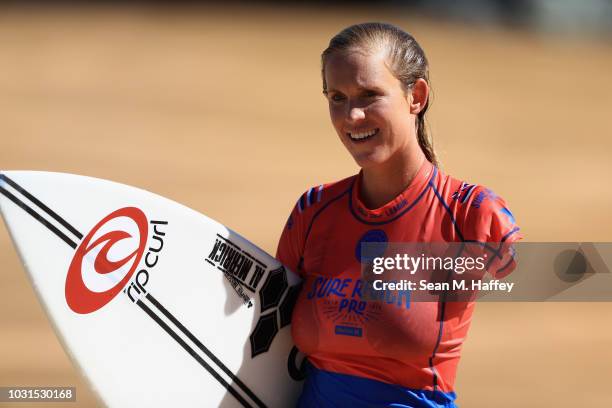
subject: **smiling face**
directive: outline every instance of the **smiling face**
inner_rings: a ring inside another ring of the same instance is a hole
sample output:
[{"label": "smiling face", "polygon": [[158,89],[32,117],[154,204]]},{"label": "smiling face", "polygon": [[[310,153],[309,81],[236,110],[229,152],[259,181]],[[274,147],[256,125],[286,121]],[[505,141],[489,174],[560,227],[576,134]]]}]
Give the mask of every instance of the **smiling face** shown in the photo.
[{"label": "smiling face", "polygon": [[325,93],[328,100],[331,119],[334,127],[342,142],[360,167],[365,169],[385,164],[396,163],[400,164],[420,151],[416,138],[415,122],[416,118],[411,92],[405,92],[400,82],[387,67],[384,53],[366,53],[362,51],[353,51],[333,54],[326,60],[324,73],[327,89]]}]

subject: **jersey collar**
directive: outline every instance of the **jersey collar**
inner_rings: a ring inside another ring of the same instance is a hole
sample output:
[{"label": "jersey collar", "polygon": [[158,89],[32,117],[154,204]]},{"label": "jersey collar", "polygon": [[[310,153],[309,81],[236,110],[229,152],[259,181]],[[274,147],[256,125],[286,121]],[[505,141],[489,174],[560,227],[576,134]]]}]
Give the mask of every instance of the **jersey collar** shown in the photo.
[{"label": "jersey collar", "polygon": [[395,198],[381,207],[374,209],[369,209],[363,204],[359,198],[362,180],[362,170],[355,178],[349,196],[349,204],[351,211],[356,218],[360,221],[367,224],[384,224],[392,221],[400,217],[414,207],[424,194],[431,184],[429,181],[434,179],[437,173],[437,168],[426,159],[409,185]]}]

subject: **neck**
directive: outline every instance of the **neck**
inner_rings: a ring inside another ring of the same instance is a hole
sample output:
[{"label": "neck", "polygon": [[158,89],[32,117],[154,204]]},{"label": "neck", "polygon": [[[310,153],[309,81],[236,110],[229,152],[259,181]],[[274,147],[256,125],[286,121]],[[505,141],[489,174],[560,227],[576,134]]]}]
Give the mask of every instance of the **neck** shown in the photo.
[{"label": "neck", "polygon": [[381,165],[364,168],[362,174],[362,180],[360,194],[360,199],[365,206],[370,209],[375,209],[380,207],[391,201],[407,188],[415,177],[422,165],[426,159],[422,151],[418,148],[416,154],[405,157],[399,157]]}]

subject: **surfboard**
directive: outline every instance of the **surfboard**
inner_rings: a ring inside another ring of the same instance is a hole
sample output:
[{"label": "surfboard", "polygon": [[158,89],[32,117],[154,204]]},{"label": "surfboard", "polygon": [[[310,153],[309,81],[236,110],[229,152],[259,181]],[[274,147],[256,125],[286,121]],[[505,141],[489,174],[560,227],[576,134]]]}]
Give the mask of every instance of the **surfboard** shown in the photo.
[{"label": "surfboard", "polygon": [[71,174],[29,171],[5,171],[0,174],[0,211],[32,284],[64,348],[104,404],[110,407],[286,407],[295,405],[303,377],[303,363],[292,342],[290,332],[291,312],[299,291],[300,278],[262,250],[229,228],[185,206],[150,192],[110,181]]}]

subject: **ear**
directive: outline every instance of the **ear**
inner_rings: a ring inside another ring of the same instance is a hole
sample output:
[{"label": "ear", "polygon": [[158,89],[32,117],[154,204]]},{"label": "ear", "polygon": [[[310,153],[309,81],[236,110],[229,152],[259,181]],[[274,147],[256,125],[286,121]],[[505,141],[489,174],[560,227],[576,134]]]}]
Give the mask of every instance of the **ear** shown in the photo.
[{"label": "ear", "polygon": [[420,78],[416,80],[411,88],[410,103],[410,113],[415,114],[415,115],[419,113],[423,110],[427,103],[429,94],[429,85],[424,79]]}]

